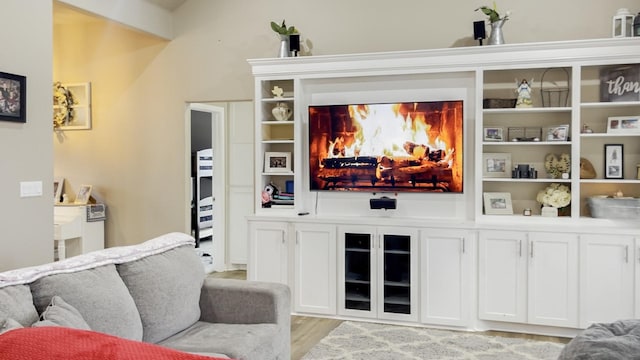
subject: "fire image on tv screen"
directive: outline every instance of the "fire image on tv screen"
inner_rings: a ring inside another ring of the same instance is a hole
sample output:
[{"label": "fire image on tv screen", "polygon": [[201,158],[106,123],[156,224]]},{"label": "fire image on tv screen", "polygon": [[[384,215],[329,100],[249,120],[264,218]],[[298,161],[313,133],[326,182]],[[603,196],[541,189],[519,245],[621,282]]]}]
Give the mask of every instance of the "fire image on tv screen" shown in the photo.
[{"label": "fire image on tv screen", "polygon": [[462,193],[463,187],[463,100],[437,101],[336,105],[309,105],[309,173],[311,190],[378,192],[445,192]]}]

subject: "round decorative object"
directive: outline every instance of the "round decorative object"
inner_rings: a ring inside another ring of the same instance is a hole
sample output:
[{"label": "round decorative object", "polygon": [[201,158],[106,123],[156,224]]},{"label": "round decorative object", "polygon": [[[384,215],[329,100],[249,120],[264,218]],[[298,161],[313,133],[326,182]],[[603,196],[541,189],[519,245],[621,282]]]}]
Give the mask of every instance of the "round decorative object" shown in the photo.
[{"label": "round decorative object", "polygon": [[283,102],[278,102],[274,108],[272,109],[272,113],[274,118],[279,121],[288,121],[292,114],[292,110],[289,108],[287,103]]}]

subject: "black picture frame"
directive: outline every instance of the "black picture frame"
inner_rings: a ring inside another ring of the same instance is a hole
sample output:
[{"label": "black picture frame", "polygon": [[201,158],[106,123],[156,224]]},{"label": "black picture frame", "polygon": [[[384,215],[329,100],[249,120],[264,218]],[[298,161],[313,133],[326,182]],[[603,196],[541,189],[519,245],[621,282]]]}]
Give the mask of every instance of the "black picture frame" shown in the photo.
[{"label": "black picture frame", "polygon": [[0,72],[0,121],[7,121],[25,123],[26,121],[26,76]]},{"label": "black picture frame", "polygon": [[624,179],[624,159],[623,144],[604,144],[604,179]]}]

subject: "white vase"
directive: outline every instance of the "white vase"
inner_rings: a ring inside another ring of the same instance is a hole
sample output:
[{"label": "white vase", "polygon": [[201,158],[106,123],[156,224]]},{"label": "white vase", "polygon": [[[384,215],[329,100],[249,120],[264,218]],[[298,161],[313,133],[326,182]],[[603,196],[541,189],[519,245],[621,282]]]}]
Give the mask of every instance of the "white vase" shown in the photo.
[{"label": "white vase", "polygon": [[547,206],[543,206],[541,210],[541,216],[546,217],[557,217],[558,215],[558,209],[554,207]]},{"label": "white vase", "polygon": [[288,121],[292,114],[292,110],[288,107],[287,103],[283,102],[278,102],[274,108],[272,110],[272,114],[274,118],[275,119],[279,121]]}]

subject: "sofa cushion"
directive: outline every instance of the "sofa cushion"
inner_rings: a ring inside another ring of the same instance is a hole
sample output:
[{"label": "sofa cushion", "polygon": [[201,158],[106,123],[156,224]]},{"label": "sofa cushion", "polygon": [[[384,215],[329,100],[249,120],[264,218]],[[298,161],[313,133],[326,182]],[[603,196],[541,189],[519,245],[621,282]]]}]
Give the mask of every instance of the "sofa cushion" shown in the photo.
[{"label": "sofa cushion", "polygon": [[38,313],[33,303],[32,294],[28,285],[15,285],[0,288],[0,312],[4,312],[9,317],[15,320],[23,326],[29,326],[38,320]]},{"label": "sofa cushion", "polygon": [[19,322],[10,317],[5,313],[1,311],[0,312],[0,334],[10,330],[23,327]]},{"label": "sofa cushion", "polygon": [[121,278],[116,270],[115,265],[111,264],[75,272],[55,274],[43,277],[33,282],[31,286],[34,302],[38,311],[43,312],[54,295],[58,295],[79,312],[91,329],[101,332],[133,340],[142,340],[142,325],[138,311],[133,300]]},{"label": "sofa cushion", "polygon": [[234,324],[212,323],[199,321],[187,329],[157,344],[190,353],[221,353],[235,359],[274,359],[283,350],[275,347],[279,344],[276,340],[278,333],[277,324]]},{"label": "sofa cushion", "polygon": [[87,330],[91,330],[89,326],[77,309],[67,303],[59,296],[54,296],[49,305],[41,315],[41,320],[33,324],[34,327],[43,326],[59,326],[80,329]]},{"label": "sofa cushion", "polygon": [[128,288],[138,309],[143,327],[143,341],[155,343],[168,337],[194,324],[200,316],[199,298],[205,275],[203,265],[192,246],[184,246],[146,257],[138,260],[117,265],[117,269],[122,279]]}]

